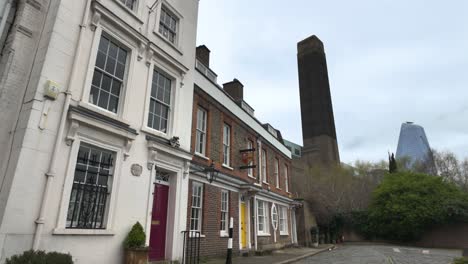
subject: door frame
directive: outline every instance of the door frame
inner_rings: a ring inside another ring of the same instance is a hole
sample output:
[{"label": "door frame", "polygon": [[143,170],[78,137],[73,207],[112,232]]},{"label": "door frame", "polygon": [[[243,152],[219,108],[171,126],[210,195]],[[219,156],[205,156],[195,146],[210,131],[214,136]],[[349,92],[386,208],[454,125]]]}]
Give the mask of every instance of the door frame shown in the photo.
[{"label": "door frame", "polygon": [[[163,259],[157,261],[162,261],[167,259],[167,250],[169,245],[168,245],[167,241],[169,226],[169,212],[170,198],[171,186],[169,180],[167,182],[159,180],[155,180],[153,183],[153,200],[154,202],[154,197],[156,194],[156,186],[157,184],[168,187],[167,196],[167,201],[168,199],[166,210],[166,224],[164,238],[165,239],[164,254]],[[152,223],[153,211],[151,211],[151,220],[150,225],[149,234],[147,235],[149,240],[148,245],[149,247],[151,243],[151,233]]]},{"label": "door frame", "polygon": [[[238,200],[239,205],[238,207],[239,213],[238,211],[239,217],[239,245],[239,249],[247,249],[251,250],[251,236],[250,231],[251,233],[250,222],[250,201],[249,197],[245,196],[240,193],[239,194],[239,202]],[[241,222],[241,204],[244,203],[245,205],[245,216],[244,214],[245,220],[245,225],[247,229],[246,236],[246,240],[247,246],[244,248],[242,246],[241,235],[242,237]],[[244,197],[244,201],[242,201],[242,197]]]}]

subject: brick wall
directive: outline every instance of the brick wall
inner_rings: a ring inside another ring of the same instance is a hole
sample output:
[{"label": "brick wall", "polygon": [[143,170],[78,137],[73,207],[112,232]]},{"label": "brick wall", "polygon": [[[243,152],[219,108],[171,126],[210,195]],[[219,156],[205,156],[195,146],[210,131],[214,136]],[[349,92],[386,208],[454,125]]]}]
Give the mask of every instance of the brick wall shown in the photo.
[{"label": "brick wall", "polygon": [[[201,233],[206,237],[201,237],[200,254],[202,256],[218,256],[226,254],[228,241],[228,237],[220,237],[220,230],[221,206],[221,188],[216,187],[209,184],[203,184],[203,202],[202,225]],[[229,218],[233,217],[234,221],[233,244],[233,252],[236,253],[239,251],[239,228],[238,224],[239,220],[239,197],[237,192],[229,191]],[[187,230],[189,230],[190,226],[192,186],[193,180],[190,180],[189,187],[189,195],[187,221]]]},{"label": "brick wall", "polygon": [[[241,154],[239,151],[247,148],[249,140],[253,142],[253,145],[256,150],[254,164],[258,165],[258,149],[256,133],[249,127],[230,113],[225,108],[196,86],[195,87],[193,110],[191,152],[195,153],[196,136],[197,112],[198,106],[207,111],[207,138],[206,151],[205,156],[211,160],[208,160],[195,155],[193,159],[194,163],[209,166],[212,159],[215,163],[216,167],[221,173],[242,179],[246,182],[251,183],[258,182],[257,178],[258,174],[258,167],[253,170],[254,178],[247,176],[247,170],[240,170],[239,167],[244,165],[241,160]],[[267,150],[267,174],[268,184],[261,184],[264,189],[270,187],[270,191],[289,197],[290,194],[285,191],[284,165],[288,167],[289,192],[292,193],[291,188],[291,160],[280,152],[265,140],[262,139],[262,149]],[[226,123],[231,127],[231,165],[232,169],[226,168],[221,165],[223,162],[223,124]],[[274,172],[274,160],[276,157],[279,161],[280,165],[280,184],[278,189],[276,187]]]},{"label": "brick wall", "polygon": [[[240,150],[247,148],[249,140],[256,150],[254,164],[258,165],[258,155],[259,149],[257,143],[257,133],[199,88],[195,85],[194,94],[191,147],[191,152],[195,154],[197,115],[197,111],[199,107],[207,111],[207,121],[206,150],[205,157],[194,155],[193,162],[200,165],[209,166],[213,160],[216,167],[222,174],[237,178],[252,184],[258,182],[259,167],[253,169],[253,177],[247,176],[248,170],[240,170],[239,166],[245,166],[242,163]],[[220,237],[220,223],[221,189],[208,184],[204,184],[203,217],[202,232],[205,237],[201,239],[201,256],[213,256],[226,254],[227,238]],[[262,188],[289,198],[291,194],[285,191],[285,182],[284,167],[288,167],[288,180],[289,192],[292,193],[291,178],[291,160],[264,139],[260,138],[262,142],[261,148],[266,150],[267,156],[267,184],[261,183]],[[277,248],[291,243],[291,216],[288,209],[288,235],[282,237],[278,229],[276,236],[277,240],[275,244],[270,218],[270,237],[258,237],[258,249],[267,248]],[[234,217],[233,252],[239,252],[239,234],[238,230],[239,218],[239,198],[238,193],[230,192],[230,216]],[[223,124],[228,124],[231,129],[230,168],[222,167],[223,159]],[[250,214],[250,239],[252,248],[256,247],[254,233],[255,228],[253,199],[251,199]],[[189,230],[191,210],[191,180],[189,191],[187,230]],[[279,172],[279,187],[276,189],[275,159],[278,159],[280,165]],[[271,210],[271,202],[268,206]]]}]

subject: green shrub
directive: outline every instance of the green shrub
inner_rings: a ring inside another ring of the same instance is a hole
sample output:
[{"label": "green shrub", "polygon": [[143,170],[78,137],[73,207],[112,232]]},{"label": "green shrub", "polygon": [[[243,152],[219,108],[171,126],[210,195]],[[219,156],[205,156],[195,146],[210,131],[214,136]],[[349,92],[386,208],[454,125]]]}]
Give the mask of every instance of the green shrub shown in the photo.
[{"label": "green shrub", "polygon": [[407,172],[386,175],[380,186],[374,191],[371,203],[367,213],[359,216],[361,221],[367,222],[363,228],[369,236],[398,241],[409,241],[419,239],[422,234],[434,227],[446,224],[466,218],[468,214],[468,195],[452,184],[444,181],[441,177]]},{"label": "green shrub", "polygon": [[146,236],[143,229],[142,225],[138,222],[134,224],[131,230],[127,236],[124,242],[124,247],[127,248],[141,248],[145,246]]},{"label": "green shrub", "polygon": [[51,252],[47,253],[43,251],[36,251],[30,250],[24,252],[21,254],[12,256],[11,258],[6,259],[5,264],[73,264],[72,256],[69,254],[60,253],[56,252]]},{"label": "green shrub", "polygon": [[453,264],[468,264],[468,257],[461,257],[463,258],[458,258],[454,260]]}]

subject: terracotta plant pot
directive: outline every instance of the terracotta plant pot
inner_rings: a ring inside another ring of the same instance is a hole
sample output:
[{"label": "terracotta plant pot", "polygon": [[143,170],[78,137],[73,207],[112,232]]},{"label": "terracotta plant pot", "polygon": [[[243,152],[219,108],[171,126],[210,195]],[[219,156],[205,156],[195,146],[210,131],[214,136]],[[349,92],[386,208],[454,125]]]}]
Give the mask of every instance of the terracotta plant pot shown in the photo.
[{"label": "terracotta plant pot", "polygon": [[148,262],[148,253],[149,249],[147,248],[134,248],[130,249],[125,249],[125,264],[147,264]]}]

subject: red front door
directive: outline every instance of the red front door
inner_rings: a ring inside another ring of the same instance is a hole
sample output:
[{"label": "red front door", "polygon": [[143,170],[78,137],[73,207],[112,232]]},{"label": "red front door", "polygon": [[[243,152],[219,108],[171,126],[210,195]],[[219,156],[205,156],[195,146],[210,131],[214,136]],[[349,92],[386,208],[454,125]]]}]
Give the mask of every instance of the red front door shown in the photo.
[{"label": "red front door", "polygon": [[152,261],[164,260],[165,258],[166,235],[167,213],[168,202],[169,186],[159,184],[155,184],[155,189],[153,205],[152,217],[150,235],[150,244],[149,259]]}]

